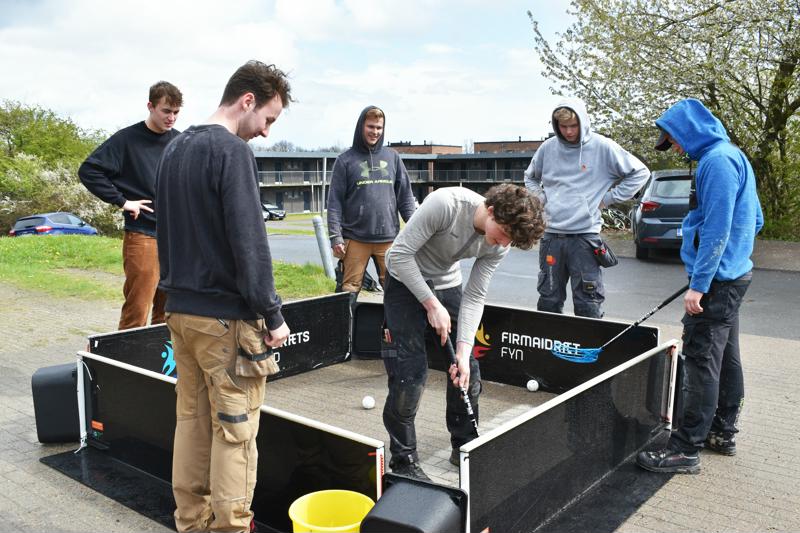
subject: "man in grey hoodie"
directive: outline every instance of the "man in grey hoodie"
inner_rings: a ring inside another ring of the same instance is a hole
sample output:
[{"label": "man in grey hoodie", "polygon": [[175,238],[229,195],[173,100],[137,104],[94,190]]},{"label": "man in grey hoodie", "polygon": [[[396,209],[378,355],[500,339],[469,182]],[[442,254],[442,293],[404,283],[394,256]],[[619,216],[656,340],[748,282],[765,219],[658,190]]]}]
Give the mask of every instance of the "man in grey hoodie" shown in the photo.
[{"label": "man in grey hoodie", "polygon": [[539,249],[540,269],[537,288],[540,295],[537,310],[559,313],[563,312],[567,281],[571,280],[574,315],[598,318],[603,317],[602,304],[605,298],[600,261],[605,252],[604,244],[599,234],[602,226],[601,209],[616,203],[630,199],[649,178],[650,173],[643,163],[612,140],[592,131],[585,105],[580,99],[564,99],[556,107],[551,118],[555,135],[544,142],[536,152],[524,175],[525,186],[544,202],[547,228]]},{"label": "man in grey hoodie", "polygon": [[333,255],[343,260],[342,290],[355,294],[360,291],[365,270],[370,257],[375,257],[381,284],[385,283],[385,255],[400,229],[398,213],[407,221],[416,208],[408,174],[398,153],[392,149],[383,147],[385,116],[382,110],[374,106],[368,106],[361,113],[355,129],[352,147],[338,157],[334,165],[328,198],[328,227]]}]

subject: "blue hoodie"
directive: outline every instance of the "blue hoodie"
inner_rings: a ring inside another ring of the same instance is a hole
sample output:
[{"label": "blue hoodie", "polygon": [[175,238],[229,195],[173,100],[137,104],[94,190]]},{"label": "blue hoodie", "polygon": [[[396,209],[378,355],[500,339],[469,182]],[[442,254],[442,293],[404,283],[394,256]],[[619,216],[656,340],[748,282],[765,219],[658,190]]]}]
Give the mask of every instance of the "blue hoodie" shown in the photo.
[{"label": "blue hoodie", "polygon": [[712,279],[721,281],[737,279],[751,270],[753,266],[751,259],[755,236],[763,225],[763,214],[757,194],[754,172],[744,153],[732,144],[722,123],[697,99],[685,99],[673,105],[656,121],[656,125],[670,135],[698,165],[696,172],[696,190],[697,206],[688,213],[682,222],[683,238],[681,256],[691,280],[690,288],[702,293],[708,292]]},{"label": "blue hoodie", "polygon": [[544,201],[547,232],[568,234],[599,233],[602,226],[600,204],[607,206],[630,199],[649,178],[650,172],[641,161],[626,151],[611,139],[592,131],[589,116],[582,101],[574,97],[560,101],[553,111],[563,107],[571,109],[577,116],[580,127],[580,136],[578,142],[570,143],[561,135],[557,120],[553,117],[552,122],[555,135],[544,142],[537,150],[524,175],[525,186]]}]

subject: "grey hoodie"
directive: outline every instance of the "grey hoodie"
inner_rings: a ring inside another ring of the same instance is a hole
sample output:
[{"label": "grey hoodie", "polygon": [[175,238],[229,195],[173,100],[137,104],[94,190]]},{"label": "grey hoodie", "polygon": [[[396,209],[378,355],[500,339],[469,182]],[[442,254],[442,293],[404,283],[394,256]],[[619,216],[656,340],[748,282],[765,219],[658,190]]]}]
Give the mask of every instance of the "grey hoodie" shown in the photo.
[{"label": "grey hoodie", "polygon": [[583,233],[599,233],[602,226],[600,204],[607,206],[630,199],[649,178],[650,172],[641,161],[629,153],[612,140],[592,131],[589,117],[583,101],[573,98],[567,98],[558,103],[554,110],[565,107],[575,111],[580,125],[580,136],[578,142],[571,143],[561,136],[557,120],[553,117],[552,122],[555,135],[544,142],[536,152],[524,175],[525,186],[544,201],[547,226],[547,232],[572,234]]},{"label": "grey hoodie", "polygon": [[398,210],[406,222],[415,210],[414,200],[407,171],[398,153],[392,149],[383,147],[383,133],[374,147],[368,147],[362,135],[367,112],[376,106],[367,106],[361,113],[355,129],[352,147],[337,158],[333,168],[328,199],[328,228],[332,245],[340,244],[345,239],[374,243],[390,242],[396,237],[399,230]]}]

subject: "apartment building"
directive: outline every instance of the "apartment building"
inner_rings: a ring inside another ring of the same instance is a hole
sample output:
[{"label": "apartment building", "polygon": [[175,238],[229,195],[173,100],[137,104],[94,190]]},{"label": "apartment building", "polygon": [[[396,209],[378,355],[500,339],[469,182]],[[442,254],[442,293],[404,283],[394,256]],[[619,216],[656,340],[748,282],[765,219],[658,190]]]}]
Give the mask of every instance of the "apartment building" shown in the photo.
[{"label": "apartment building", "polygon": [[[464,153],[462,146],[433,144],[426,141],[421,145],[408,142],[389,142],[388,146],[398,151],[408,171],[415,197],[422,202],[427,194],[440,187],[464,186],[482,194],[496,183],[509,182],[522,183],[524,172],[537,148],[544,141],[524,141],[520,139],[515,141],[474,142],[474,153]],[[262,202],[275,204],[289,213],[320,212],[324,209],[328,185],[335,160],[339,154],[335,152],[273,152],[256,150],[254,154],[257,162]]]}]

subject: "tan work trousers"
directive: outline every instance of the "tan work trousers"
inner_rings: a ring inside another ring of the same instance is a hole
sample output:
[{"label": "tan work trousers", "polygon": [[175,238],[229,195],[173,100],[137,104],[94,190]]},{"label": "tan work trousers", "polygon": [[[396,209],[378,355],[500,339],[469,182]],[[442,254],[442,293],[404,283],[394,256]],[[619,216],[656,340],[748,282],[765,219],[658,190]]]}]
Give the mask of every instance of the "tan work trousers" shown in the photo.
[{"label": "tan work trousers", "polygon": [[122,308],[118,329],[121,330],[145,326],[152,309],[152,315],[151,324],[159,324],[164,322],[164,310],[166,294],[157,289],[160,273],[156,238],[144,234],[126,230],[123,240],[123,266],[126,278],[123,289],[125,301]]},{"label": "tan work trousers", "polygon": [[177,531],[210,531],[241,532],[248,531],[253,514],[250,508],[256,483],[258,456],[256,441],[265,388],[265,377],[241,377],[236,375],[237,330],[244,322],[236,320],[225,320],[178,313],[167,313],[166,321],[170,330],[178,375],[176,412],[177,418],[174,445],[172,481],[176,504],[175,519]]},{"label": "tan work trousers", "polygon": [[364,273],[370,258],[374,256],[376,259],[381,286],[384,286],[385,278],[385,256],[386,252],[391,246],[393,242],[377,243],[368,243],[349,239],[344,240],[345,250],[345,255],[343,259],[343,273],[342,290],[346,292],[357,293],[361,290]]}]

